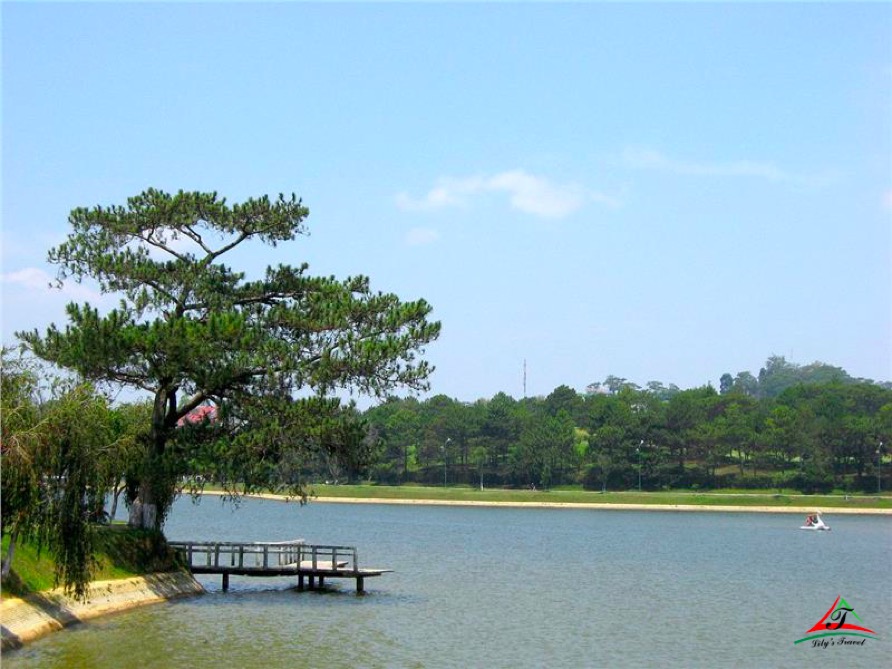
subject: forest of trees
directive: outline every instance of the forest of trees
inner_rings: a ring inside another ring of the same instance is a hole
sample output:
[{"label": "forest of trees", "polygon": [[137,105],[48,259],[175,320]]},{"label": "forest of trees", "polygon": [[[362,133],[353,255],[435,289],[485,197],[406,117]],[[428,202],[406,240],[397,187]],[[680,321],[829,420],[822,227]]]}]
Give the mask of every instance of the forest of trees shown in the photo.
[{"label": "forest of trees", "polygon": [[[892,387],[862,379],[853,379],[842,369],[819,363],[800,366],[773,355],[759,374],[723,375],[719,391],[710,386],[684,390],[652,381],[644,389],[615,376],[589,386],[585,395],[561,385],[546,397],[517,399],[501,393],[490,399],[467,404],[441,395],[426,400],[392,399],[363,413],[376,448],[376,464],[367,472],[353,472],[382,483],[418,482],[543,488],[576,484],[598,490],[643,489],[732,487],[747,488],[792,488],[807,492],[842,490],[876,491],[892,433]],[[343,478],[351,473],[331,471],[330,478]]]}]

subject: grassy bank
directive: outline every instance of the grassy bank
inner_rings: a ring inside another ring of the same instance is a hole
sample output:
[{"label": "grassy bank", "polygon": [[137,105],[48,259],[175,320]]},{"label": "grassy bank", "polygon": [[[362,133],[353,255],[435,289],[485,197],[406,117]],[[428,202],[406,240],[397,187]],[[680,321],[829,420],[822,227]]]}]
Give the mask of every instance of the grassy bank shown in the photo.
[{"label": "grassy bank", "polygon": [[[130,529],[124,525],[116,525],[97,527],[96,548],[95,555],[97,562],[94,580],[122,579],[178,569],[176,557],[168,547],[162,534],[150,531]],[[21,543],[16,546],[10,577],[2,582],[2,593],[19,596],[54,588],[55,561],[48,550],[39,551],[35,545]],[[6,554],[9,538],[6,534],[2,538],[2,553]]]},{"label": "grassy bank", "polygon": [[892,509],[892,497],[841,495],[802,495],[794,492],[750,491],[722,491],[700,492],[683,491],[671,492],[642,492],[632,491],[603,493],[578,489],[557,489],[548,491],[495,489],[482,491],[477,488],[461,487],[349,485],[314,485],[309,488],[316,497],[400,500],[468,501],[481,502],[535,503],[610,504],[731,506],[796,507],[867,509]]}]

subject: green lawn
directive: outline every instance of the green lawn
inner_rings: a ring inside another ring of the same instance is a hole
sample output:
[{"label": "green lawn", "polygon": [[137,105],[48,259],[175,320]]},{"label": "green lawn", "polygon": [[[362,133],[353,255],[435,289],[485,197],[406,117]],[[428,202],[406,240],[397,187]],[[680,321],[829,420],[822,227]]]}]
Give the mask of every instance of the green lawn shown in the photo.
[{"label": "green lawn", "polygon": [[728,491],[702,492],[681,491],[675,492],[642,492],[632,491],[603,493],[578,489],[557,489],[545,491],[497,489],[485,490],[464,486],[446,487],[420,486],[328,485],[310,485],[312,496],[325,497],[380,499],[409,499],[459,501],[576,503],[603,504],[772,506],[777,507],[798,506],[838,508],[892,509],[892,498],[872,496],[818,495],[803,495],[790,491]]}]

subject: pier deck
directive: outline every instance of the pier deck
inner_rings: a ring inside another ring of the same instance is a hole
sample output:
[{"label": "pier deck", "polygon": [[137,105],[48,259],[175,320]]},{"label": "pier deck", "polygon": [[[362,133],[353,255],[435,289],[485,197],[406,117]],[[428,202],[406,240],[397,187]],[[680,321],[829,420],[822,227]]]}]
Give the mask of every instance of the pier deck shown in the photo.
[{"label": "pier deck", "polygon": [[230,575],[266,577],[295,575],[298,579],[298,589],[303,590],[307,579],[309,590],[324,586],[325,578],[354,579],[357,593],[364,593],[364,578],[379,576],[392,570],[376,568],[360,568],[357,549],[351,546],[317,545],[306,544],[302,539],[281,542],[169,542],[170,546],[184,554],[188,568],[194,574],[221,574],[223,591],[228,590]]}]

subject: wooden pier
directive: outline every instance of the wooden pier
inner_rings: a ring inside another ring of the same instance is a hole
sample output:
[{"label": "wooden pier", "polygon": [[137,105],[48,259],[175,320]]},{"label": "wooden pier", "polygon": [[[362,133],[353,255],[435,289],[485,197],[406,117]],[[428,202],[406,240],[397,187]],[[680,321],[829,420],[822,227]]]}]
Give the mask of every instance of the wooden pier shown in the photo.
[{"label": "wooden pier", "polygon": [[298,590],[305,590],[305,578],[310,590],[323,587],[326,578],[355,579],[357,593],[364,593],[364,578],[379,576],[392,570],[373,568],[360,568],[357,549],[349,546],[315,545],[306,544],[302,539],[282,542],[169,542],[170,546],[184,554],[187,565],[193,574],[221,574],[223,591],[228,590],[230,575],[265,577],[296,575],[298,579]]}]

